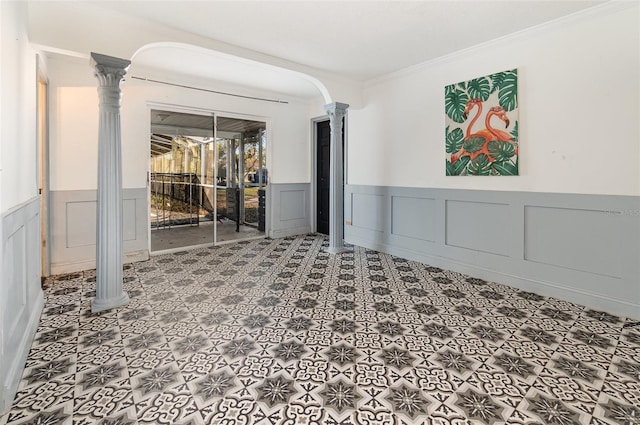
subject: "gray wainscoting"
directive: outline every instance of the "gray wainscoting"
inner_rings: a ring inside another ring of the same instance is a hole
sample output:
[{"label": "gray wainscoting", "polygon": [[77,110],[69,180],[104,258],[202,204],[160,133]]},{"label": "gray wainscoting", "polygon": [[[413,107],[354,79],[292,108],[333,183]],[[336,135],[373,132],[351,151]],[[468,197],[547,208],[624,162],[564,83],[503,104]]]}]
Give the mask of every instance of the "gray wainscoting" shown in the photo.
[{"label": "gray wainscoting", "polygon": [[267,230],[269,238],[276,238],[311,233],[310,198],[310,183],[301,183],[279,184],[269,183],[267,193],[267,215],[266,220],[270,225]]},{"label": "gray wainscoting", "polygon": [[[50,233],[51,253],[51,271],[53,275],[91,269],[95,268],[96,242],[96,190],[78,190],[76,191],[54,191],[50,192],[51,229]],[[123,189],[123,240],[124,262],[131,262],[149,259],[148,244],[148,220],[147,189],[143,188]]]},{"label": "gray wainscoting", "polygon": [[388,187],[346,185],[345,190],[345,238],[347,242],[538,293],[563,299],[623,316],[640,319],[640,198],[629,196],[566,194]]},{"label": "gray wainscoting", "polygon": [[0,325],[0,413],[11,406],[19,383],[30,347],[37,328],[44,301],[40,278],[40,198],[36,197],[2,214],[2,224],[2,275],[0,279],[0,313],[1,317]]}]

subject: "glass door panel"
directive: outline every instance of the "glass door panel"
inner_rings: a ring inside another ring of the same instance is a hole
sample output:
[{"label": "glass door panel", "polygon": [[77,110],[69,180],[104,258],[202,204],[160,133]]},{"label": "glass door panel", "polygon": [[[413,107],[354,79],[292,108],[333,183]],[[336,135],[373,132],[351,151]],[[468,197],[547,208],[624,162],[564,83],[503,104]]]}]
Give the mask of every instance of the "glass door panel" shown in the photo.
[{"label": "glass door panel", "polygon": [[214,172],[215,154],[215,140],[212,138],[204,141],[199,147],[200,172],[197,181],[197,195],[201,213],[200,218],[204,221],[215,222],[215,176]]},{"label": "glass door panel", "polygon": [[151,251],[160,251],[198,245],[214,243],[215,195],[214,160],[215,156],[214,117],[211,116],[159,110],[151,110],[150,162],[149,167],[151,243]]},{"label": "glass door panel", "polygon": [[262,194],[260,191],[266,185],[267,173],[265,166],[266,158],[266,132],[261,129],[251,134],[246,135],[242,142],[243,168],[243,220],[245,224],[255,227],[259,227],[260,219],[260,198]]}]

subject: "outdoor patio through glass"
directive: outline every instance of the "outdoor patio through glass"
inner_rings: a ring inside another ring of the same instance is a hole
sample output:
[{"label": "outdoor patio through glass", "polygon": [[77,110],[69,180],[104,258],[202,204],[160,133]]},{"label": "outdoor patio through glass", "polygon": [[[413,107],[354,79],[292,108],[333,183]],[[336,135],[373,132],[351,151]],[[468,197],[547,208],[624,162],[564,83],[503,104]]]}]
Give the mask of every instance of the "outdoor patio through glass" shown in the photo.
[{"label": "outdoor patio through glass", "polygon": [[151,110],[150,165],[149,169],[151,252],[265,236],[265,191],[268,180],[266,151],[267,135],[265,122],[242,119],[169,111]]}]

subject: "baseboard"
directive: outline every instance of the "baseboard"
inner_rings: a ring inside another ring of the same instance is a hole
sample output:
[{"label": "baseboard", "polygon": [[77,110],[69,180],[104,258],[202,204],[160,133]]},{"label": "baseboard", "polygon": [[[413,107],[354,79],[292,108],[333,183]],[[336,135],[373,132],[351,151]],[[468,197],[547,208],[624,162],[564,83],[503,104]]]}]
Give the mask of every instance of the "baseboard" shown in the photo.
[{"label": "baseboard", "polygon": [[35,301],[29,320],[27,327],[20,342],[20,346],[16,350],[17,354],[13,360],[10,368],[6,373],[5,380],[2,384],[2,398],[0,401],[0,414],[10,408],[14,399],[20,382],[26,361],[32,345],[33,340],[38,328],[40,318],[44,305],[44,296],[42,291],[40,291]]},{"label": "baseboard", "polygon": [[552,282],[542,281],[489,269],[439,256],[433,256],[415,251],[397,247],[387,244],[369,241],[358,237],[350,237],[346,242],[359,246],[441,268],[454,271],[490,281],[506,285],[523,290],[576,303],[597,310],[611,312],[616,315],[627,317],[636,320],[640,320],[640,305],[635,304],[622,300],[607,297],[587,291],[582,291],[562,286]]},{"label": "baseboard", "polygon": [[[55,276],[56,275],[78,272],[88,270],[92,270],[96,268],[96,263],[95,259],[68,263],[51,263],[51,274]],[[124,254],[123,261],[124,264],[148,260],[150,256],[148,249],[126,253]]]},{"label": "baseboard", "polygon": [[273,239],[286,237],[300,235],[307,234],[311,233],[311,226],[308,225],[304,226],[282,229],[270,230],[269,237]]}]

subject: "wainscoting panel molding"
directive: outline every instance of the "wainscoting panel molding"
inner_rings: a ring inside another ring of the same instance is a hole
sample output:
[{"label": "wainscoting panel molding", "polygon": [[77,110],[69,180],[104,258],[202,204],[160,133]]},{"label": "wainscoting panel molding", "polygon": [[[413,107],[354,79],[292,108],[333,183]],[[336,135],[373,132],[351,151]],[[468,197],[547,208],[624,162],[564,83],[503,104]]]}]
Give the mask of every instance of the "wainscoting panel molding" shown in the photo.
[{"label": "wainscoting panel molding", "polygon": [[[73,248],[85,246],[95,246],[96,242],[96,207],[97,205],[95,201],[88,201],[68,202],[66,205],[67,209],[66,214],[67,225],[66,244],[67,248]],[[123,242],[136,240],[136,220],[130,219],[123,222]],[[136,217],[136,208],[138,203],[136,199],[123,199],[123,216],[126,218]],[[94,217],[94,220],[87,220],[88,217]]]},{"label": "wainscoting panel molding", "polygon": [[301,189],[302,190],[286,190],[280,191],[280,221],[304,220],[306,218],[307,214],[305,206],[307,198],[305,190]]},{"label": "wainscoting panel molding", "polygon": [[446,217],[445,226],[446,244],[452,246],[505,256],[509,255],[508,233],[510,233],[509,206],[505,204],[451,200],[446,200]]},{"label": "wainscoting panel molding", "polygon": [[11,406],[19,383],[30,347],[37,328],[44,301],[40,278],[40,198],[36,197],[2,214],[2,276],[0,280],[0,325],[0,412]]},{"label": "wainscoting panel molding", "polygon": [[[617,253],[623,239],[625,230],[618,226],[619,216],[608,211],[530,206],[525,206],[525,260],[599,274],[616,278],[621,278],[622,268],[620,262],[621,257]],[[550,235],[548,230],[553,230],[556,235]],[[574,249],[579,246],[583,249]]]},{"label": "wainscoting panel molding", "polygon": [[[626,196],[537,193],[345,185],[345,238],[347,242],[519,288],[571,301],[593,308],[640,320],[640,197]],[[353,226],[348,223],[349,217],[353,218]]]},{"label": "wainscoting panel molding", "polygon": [[[392,213],[391,224],[391,234],[403,237],[413,238],[434,243],[436,239],[436,230],[435,225],[437,208],[435,199],[427,198],[418,198],[403,196],[391,196],[391,209]],[[421,223],[421,226],[414,226],[415,223]]]},{"label": "wainscoting panel molding", "polygon": [[[96,190],[80,190],[78,191],[52,191],[50,207],[51,215],[51,268],[52,274],[68,273],[95,268],[96,242]],[[148,225],[147,188],[123,189],[123,238],[124,262],[130,262],[149,259],[147,223]]]},{"label": "wainscoting panel molding", "polygon": [[310,196],[310,183],[276,184],[272,183],[267,186],[267,209],[266,213],[267,231],[267,235],[272,238],[276,238],[311,233]]},{"label": "wainscoting panel molding", "polygon": [[[387,206],[386,200],[383,195],[373,194],[365,194],[353,193],[353,204],[351,221],[353,226],[378,232],[383,232],[385,225],[388,221]],[[371,211],[377,211],[379,214],[372,214]]]}]

